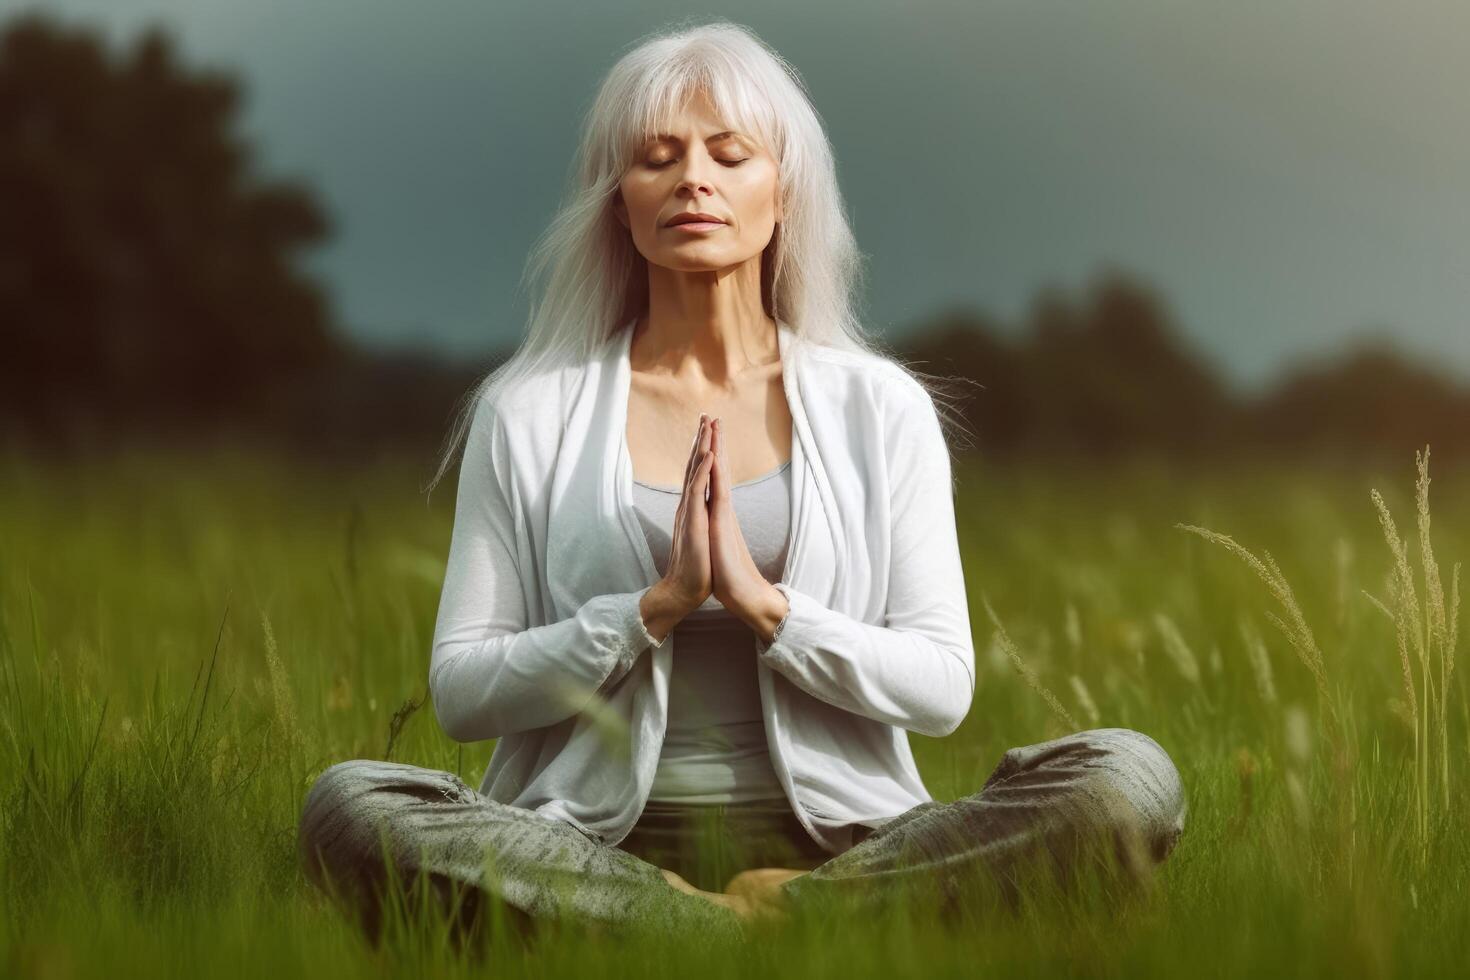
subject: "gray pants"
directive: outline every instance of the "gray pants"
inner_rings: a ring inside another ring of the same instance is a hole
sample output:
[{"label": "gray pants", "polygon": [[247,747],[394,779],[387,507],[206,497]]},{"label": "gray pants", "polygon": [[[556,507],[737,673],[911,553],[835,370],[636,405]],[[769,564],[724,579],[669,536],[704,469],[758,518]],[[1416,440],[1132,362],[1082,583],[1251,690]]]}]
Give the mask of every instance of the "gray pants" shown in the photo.
[{"label": "gray pants", "polygon": [[[385,887],[401,883],[404,895],[424,897],[455,914],[458,929],[478,929],[482,906],[493,903],[523,933],[540,921],[741,939],[746,927],[731,910],[675,888],[662,875],[669,849],[658,850],[661,866],[635,854],[641,842],[656,839],[653,814],[666,823],[668,807],[652,807],[621,847],[603,844],[562,821],[487,799],[451,773],[394,762],[351,760],[328,767],[308,792],[298,830],[300,855],[308,878],[354,912],[372,940],[379,936]],[[811,859],[789,845],[750,852],[793,856],[780,866],[812,869],[782,885],[790,911],[821,907],[828,898],[879,903],[923,894],[949,900],[979,877],[1000,886],[1004,895],[1035,856],[1065,879],[1090,855],[1136,879],[1165,859],[1183,830],[1186,804],[1179,774],[1168,754],[1150,736],[1125,728],[1099,728],[1007,750],[980,790],[953,802],[923,802],[883,824],[840,855]],[[755,816],[770,827],[769,837],[791,834],[766,811]],[[732,822],[744,837],[755,824]]]}]

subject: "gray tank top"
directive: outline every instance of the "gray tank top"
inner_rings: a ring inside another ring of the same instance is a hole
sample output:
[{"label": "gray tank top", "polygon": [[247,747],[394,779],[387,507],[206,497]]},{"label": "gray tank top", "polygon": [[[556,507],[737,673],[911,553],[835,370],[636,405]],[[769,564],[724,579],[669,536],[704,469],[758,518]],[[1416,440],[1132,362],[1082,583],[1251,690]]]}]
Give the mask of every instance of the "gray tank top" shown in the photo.
[{"label": "gray tank top", "polygon": [[[675,655],[670,682],[667,728],[649,800],[684,803],[725,803],[786,798],[771,762],[761,707],[753,630],[711,596],[674,627]],[[791,460],[768,473],[732,486],[732,499],[743,537],[757,567],[768,581],[779,582],[785,566],[790,528]],[[634,479],[635,506],[659,574],[666,573],[672,544],[671,532],[682,489],[648,484]]]}]

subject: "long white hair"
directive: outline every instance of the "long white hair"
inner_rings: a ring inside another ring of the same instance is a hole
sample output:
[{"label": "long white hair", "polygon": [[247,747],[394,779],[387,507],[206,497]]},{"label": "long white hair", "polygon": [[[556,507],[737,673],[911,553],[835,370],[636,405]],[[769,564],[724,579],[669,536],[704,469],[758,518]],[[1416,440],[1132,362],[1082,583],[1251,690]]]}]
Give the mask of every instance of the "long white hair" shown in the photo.
[{"label": "long white hair", "polygon": [[954,426],[942,393],[929,377],[898,360],[865,332],[854,304],[862,286],[862,261],[838,185],[832,148],[799,73],[748,28],[722,20],[688,27],[686,20],[637,40],[609,71],[584,119],[570,187],[554,219],[532,248],[520,288],[531,285],[532,301],[524,342],[463,398],[428,490],[432,490],[454,462],[481,400],[521,379],[592,357],[616,333],[647,311],[648,265],[611,209],[619,184],[650,136],[667,130],[689,98],[702,93],[708,97],[718,117],[733,129],[755,136],[777,160],[784,214],[762,256],[761,291],[766,315],[786,322],[803,342],[871,353],[891,359],[928,389],[944,424]]}]

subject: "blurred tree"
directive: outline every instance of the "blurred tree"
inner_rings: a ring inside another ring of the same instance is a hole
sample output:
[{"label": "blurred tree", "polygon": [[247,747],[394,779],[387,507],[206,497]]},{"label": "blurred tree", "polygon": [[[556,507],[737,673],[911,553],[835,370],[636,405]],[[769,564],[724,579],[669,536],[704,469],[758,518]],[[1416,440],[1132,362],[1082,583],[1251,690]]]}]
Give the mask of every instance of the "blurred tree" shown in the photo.
[{"label": "blurred tree", "polygon": [[[979,311],[956,306],[927,318],[900,344],[892,346],[891,352],[936,383],[961,417],[965,431],[952,447],[1007,451],[1018,449],[1027,429],[1028,415],[1020,349],[1005,336],[999,325]],[[954,378],[972,384],[954,384]]]},{"label": "blurred tree", "polygon": [[266,416],[283,387],[336,359],[343,346],[331,328],[321,289],[291,268],[297,250],[325,239],[329,225],[305,187],[261,180],[250,173],[250,148],[232,134],[241,92],[233,77],[210,71],[186,71],[177,64],[171,42],[158,27],[141,34],[132,51],[114,59],[92,31],[61,26],[39,13],[12,19],[0,37],[0,311],[7,351],[0,361],[0,423],[37,433],[48,445],[87,430],[206,428],[222,419]]},{"label": "blurred tree", "polygon": [[1024,329],[1007,341],[992,322],[978,314],[953,310],[921,325],[898,352],[908,361],[915,358],[979,383],[983,388],[963,399],[968,423],[980,448],[1002,453],[1023,452],[1102,458],[1142,450],[1158,455],[1191,456],[1216,451],[1231,429],[1235,403],[1210,364],[1187,349],[1161,300],[1149,289],[1120,270],[1106,270],[1080,302],[1054,287],[1043,287],[1034,299]]},{"label": "blurred tree", "polygon": [[1428,443],[1432,449],[1464,448],[1470,444],[1470,393],[1441,371],[1409,363],[1384,337],[1365,339],[1331,357],[1298,364],[1243,411],[1242,434],[1254,447],[1281,455],[1360,456],[1399,460]]},{"label": "blurred tree", "polygon": [[1188,456],[1210,451],[1224,432],[1232,406],[1230,398],[1210,364],[1188,349],[1161,298],[1141,283],[1118,270],[1107,270],[1094,282],[1083,304],[1076,306],[1049,297],[1037,305],[1033,317],[1034,338],[1029,351],[1029,380],[1024,389],[1033,400],[1038,440],[1076,454],[1106,456],[1131,448],[1171,455]]}]

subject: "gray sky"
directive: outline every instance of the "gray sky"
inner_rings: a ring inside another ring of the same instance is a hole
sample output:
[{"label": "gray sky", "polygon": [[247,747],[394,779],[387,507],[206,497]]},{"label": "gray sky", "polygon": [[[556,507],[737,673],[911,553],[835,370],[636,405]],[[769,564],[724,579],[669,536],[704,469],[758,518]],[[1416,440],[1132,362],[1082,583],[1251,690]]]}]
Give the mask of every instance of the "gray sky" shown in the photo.
[{"label": "gray sky", "polygon": [[1019,316],[1044,282],[1078,291],[1104,264],[1117,263],[1160,289],[1190,340],[1244,388],[1270,380],[1289,358],[1326,355],[1363,330],[1392,335],[1409,353],[1470,375],[1470,3],[1458,2],[1112,2],[854,2],[706,4],[338,0],[54,0],[36,5],[0,0],[0,13],[42,7],[73,21],[106,25],[115,43],[130,41],[145,21],[172,25],[187,63],[235,68],[249,86],[241,130],[259,146],[261,173],[311,179],[339,232],[309,263],[325,279],[340,319],[363,340],[476,355],[510,343],[523,327],[527,300],[515,292],[529,246],[551,216],[569,170],[577,121],[605,71],[639,35],[687,14],[719,15],[751,26],[803,73],[836,148],[842,189],[868,262],[871,323],[894,337],[935,309],[964,302],[1009,321]]}]

